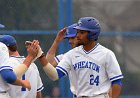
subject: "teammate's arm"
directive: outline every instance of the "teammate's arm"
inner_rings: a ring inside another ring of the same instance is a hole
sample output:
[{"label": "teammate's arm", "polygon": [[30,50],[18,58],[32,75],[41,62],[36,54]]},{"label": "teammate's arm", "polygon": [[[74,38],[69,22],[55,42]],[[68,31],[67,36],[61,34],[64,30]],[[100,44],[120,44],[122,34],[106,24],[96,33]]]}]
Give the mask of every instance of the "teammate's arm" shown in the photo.
[{"label": "teammate's arm", "polygon": [[58,75],[56,69],[48,62],[46,57],[44,56],[43,56],[39,58],[40,61],[43,66],[43,68],[45,72],[49,77],[51,79],[54,81],[58,79]]},{"label": "teammate's arm", "polygon": [[41,92],[37,92],[37,94],[36,98],[42,98],[42,96]]},{"label": "teammate's arm", "polygon": [[121,79],[119,79],[112,82],[112,98],[119,98],[121,91],[122,84]]},{"label": "teammate's arm", "polygon": [[10,69],[3,69],[5,70],[1,70],[0,73],[3,79],[8,83],[12,84],[13,85],[22,86],[28,89],[29,91],[31,88],[29,81],[25,80],[21,80],[17,78],[14,72]]},{"label": "teammate's arm", "polygon": [[123,77],[120,67],[115,55],[111,50],[110,53],[109,51],[106,58],[107,60],[107,64],[106,62],[107,66],[107,69],[106,67],[108,75],[109,76],[112,83],[111,90],[112,88],[112,98],[119,98],[121,92],[121,88],[122,84],[121,80]]},{"label": "teammate's arm", "polygon": [[69,62],[69,58],[68,57],[70,53],[64,56],[66,58],[60,61],[60,62],[56,67],[56,68],[50,64],[47,60],[45,56],[41,56],[39,59],[41,63],[43,66],[43,68],[45,72],[49,77],[50,79],[54,81],[63,77],[63,76],[67,76],[70,70],[70,66],[69,66],[71,62]]},{"label": "teammate's arm", "polygon": [[64,28],[60,31],[59,31],[53,43],[46,56],[47,59],[49,63],[53,65],[55,68],[57,64],[57,63],[55,59],[54,59],[56,52],[57,49],[59,44],[63,39],[66,31],[66,28]]},{"label": "teammate's arm", "polygon": [[54,67],[54,66],[51,65],[47,60],[46,56],[44,55],[43,57],[42,55],[39,59],[41,63],[43,66],[43,68],[45,72],[49,77],[50,79],[54,81],[58,79],[59,78],[58,75],[57,71]]},{"label": "teammate's arm", "polygon": [[14,69],[13,69],[15,73],[17,76],[17,77],[21,77],[27,70],[30,65],[36,56],[37,56],[38,50],[39,46],[38,48],[39,42],[36,40],[35,39],[27,49],[28,53],[28,54],[24,61],[23,60],[23,64],[21,64],[17,67]]},{"label": "teammate's arm", "polygon": [[29,81],[27,80],[22,80],[17,78],[15,82],[12,84],[15,85],[21,86],[28,89],[29,90],[31,90],[31,86]]}]

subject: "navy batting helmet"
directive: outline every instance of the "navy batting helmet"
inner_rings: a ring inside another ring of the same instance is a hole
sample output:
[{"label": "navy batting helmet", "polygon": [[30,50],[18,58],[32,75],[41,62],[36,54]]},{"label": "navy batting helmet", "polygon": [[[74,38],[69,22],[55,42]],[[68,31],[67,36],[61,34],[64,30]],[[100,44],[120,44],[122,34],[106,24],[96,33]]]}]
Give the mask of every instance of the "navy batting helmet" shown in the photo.
[{"label": "navy batting helmet", "polygon": [[67,27],[66,34],[64,38],[76,37],[77,30],[73,28],[77,26],[76,22],[75,24],[73,24]]},{"label": "navy batting helmet", "polygon": [[84,18],[80,18],[78,22],[78,26],[74,27],[75,29],[89,31],[88,38],[90,40],[92,40],[97,41],[98,39],[99,33],[100,35],[101,28],[98,20],[93,17],[82,17]]}]

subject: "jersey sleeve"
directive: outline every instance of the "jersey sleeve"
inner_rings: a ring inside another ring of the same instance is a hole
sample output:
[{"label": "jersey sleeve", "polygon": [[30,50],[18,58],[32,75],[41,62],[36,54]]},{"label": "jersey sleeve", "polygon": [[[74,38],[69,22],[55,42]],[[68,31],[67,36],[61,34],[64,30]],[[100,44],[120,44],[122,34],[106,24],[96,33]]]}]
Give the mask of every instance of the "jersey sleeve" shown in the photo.
[{"label": "jersey sleeve", "polygon": [[63,54],[63,59],[60,61],[56,67],[56,69],[58,73],[59,78],[61,78],[63,76],[67,76],[69,72],[71,69],[71,55],[70,57],[71,52],[66,53],[64,56]]},{"label": "jersey sleeve", "polygon": [[8,49],[4,44],[0,43],[0,71],[4,69],[12,69],[12,67],[10,67],[7,63],[7,62],[9,59],[9,54]]},{"label": "jersey sleeve", "polygon": [[34,68],[35,66],[36,68],[35,67],[37,74],[37,92],[41,92],[44,88],[40,75],[37,67],[35,64]]},{"label": "jersey sleeve", "polygon": [[111,51],[110,50],[107,54],[107,58],[106,56],[107,62],[106,63],[107,73],[110,79],[110,81],[118,80],[119,79],[123,78],[123,76],[119,65],[114,53]]},{"label": "jersey sleeve", "polygon": [[63,56],[63,54],[59,54],[61,55],[58,55],[55,57],[54,58],[57,63],[58,63],[62,60]]},{"label": "jersey sleeve", "polygon": [[38,79],[37,88],[37,92],[41,92],[44,88],[42,81],[40,77],[40,75],[38,75]]}]

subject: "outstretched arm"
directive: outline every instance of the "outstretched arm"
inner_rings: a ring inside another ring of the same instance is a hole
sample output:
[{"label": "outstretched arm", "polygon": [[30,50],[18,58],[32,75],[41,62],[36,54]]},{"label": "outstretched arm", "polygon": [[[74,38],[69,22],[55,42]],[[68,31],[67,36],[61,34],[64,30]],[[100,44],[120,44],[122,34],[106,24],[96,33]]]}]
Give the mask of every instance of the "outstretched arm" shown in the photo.
[{"label": "outstretched arm", "polygon": [[29,90],[31,90],[31,86],[29,81],[27,80],[16,79],[16,81],[12,84],[15,85],[21,86],[28,89]]},{"label": "outstretched arm", "polygon": [[60,42],[64,39],[65,31],[66,33],[66,28],[64,28],[60,31],[59,31],[50,49],[49,49],[47,54],[46,57],[49,63],[53,65],[55,68],[57,64],[57,63],[54,58],[56,53],[56,51]]},{"label": "outstretched arm", "polygon": [[39,58],[39,59],[41,63],[43,66],[43,68],[45,72],[49,77],[50,79],[54,81],[58,79],[58,75],[57,71],[54,67],[54,66],[51,65],[47,60],[45,56],[46,55],[42,56]]},{"label": "outstretched arm", "polygon": [[27,49],[28,53],[27,57],[25,59],[22,64],[21,64],[17,67],[14,69],[13,69],[17,77],[20,77],[25,73],[32,62],[37,55],[39,47],[39,42],[36,40],[35,39]]},{"label": "outstretched arm", "polygon": [[36,98],[42,98],[42,96],[41,92],[37,92]]},{"label": "outstretched arm", "polygon": [[14,72],[10,69],[3,69],[5,70],[1,70],[0,73],[4,81],[7,81],[5,82],[9,83],[13,85],[22,86],[28,89],[29,91],[31,88],[29,81],[25,80],[21,80],[17,78]]}]

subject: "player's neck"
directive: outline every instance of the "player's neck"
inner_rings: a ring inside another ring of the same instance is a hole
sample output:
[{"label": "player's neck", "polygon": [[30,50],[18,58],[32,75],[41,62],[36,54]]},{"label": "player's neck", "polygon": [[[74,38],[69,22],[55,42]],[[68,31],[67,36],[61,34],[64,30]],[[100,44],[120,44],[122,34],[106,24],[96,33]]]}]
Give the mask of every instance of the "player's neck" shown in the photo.
[{"label": "player's neck", "polygon": [[20,56],[18,52],[19,51],[13,52],[10,51],[9,54],[11,56]]},{"label": "player's neck", "polygon": [[96,42],[94,41],[90,41],[90,42],[83,46],[84,50],[88,52],[89,51],[92,49],[96,46]]}]

